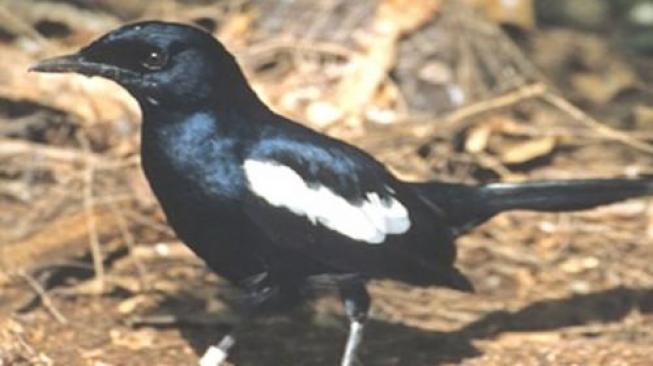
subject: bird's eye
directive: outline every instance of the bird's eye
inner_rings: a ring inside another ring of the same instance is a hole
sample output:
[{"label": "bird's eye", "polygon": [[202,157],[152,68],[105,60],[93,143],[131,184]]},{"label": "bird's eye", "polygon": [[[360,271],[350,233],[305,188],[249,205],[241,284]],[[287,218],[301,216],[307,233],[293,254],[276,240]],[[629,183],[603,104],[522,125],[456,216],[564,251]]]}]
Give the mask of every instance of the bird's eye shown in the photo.
[{"label": "bird's eye", "polygon": [[151,50],[147,52],[142,61],[142,64],[146,69],[154,71],[162,69],[166,65],[168,60],[166,55],[163,51],[157,50]]}]

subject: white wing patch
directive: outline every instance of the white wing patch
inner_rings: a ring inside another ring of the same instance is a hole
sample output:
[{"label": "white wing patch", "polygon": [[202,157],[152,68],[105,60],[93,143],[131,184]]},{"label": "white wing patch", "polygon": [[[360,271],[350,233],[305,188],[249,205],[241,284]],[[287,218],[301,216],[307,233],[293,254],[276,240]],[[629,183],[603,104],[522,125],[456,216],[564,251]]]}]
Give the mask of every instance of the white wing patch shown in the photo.
[{"label": "white wing patch", "polygon": [[375,192],[366,193],[366,198],[361,204],[353,204],[337,194],[327,187],[320,185],[308,185],[297,172],[287,166],[271,161],[245,160],[244,169],[251,191],[273,206],[286,208],[295,214],[307,217],[314,224],[319,223],[330,229],[334,230],[355,240],[376,244],[382,243],[388,234],[400,234],[408,231],[411,225],[407,209],[395,198],[383,199]]}]

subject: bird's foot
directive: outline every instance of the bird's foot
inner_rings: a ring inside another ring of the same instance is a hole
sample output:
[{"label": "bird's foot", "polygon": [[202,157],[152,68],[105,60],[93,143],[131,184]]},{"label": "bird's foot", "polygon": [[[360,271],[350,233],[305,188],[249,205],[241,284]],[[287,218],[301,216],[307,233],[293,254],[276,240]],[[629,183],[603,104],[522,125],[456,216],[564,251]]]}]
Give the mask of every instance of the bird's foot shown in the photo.
[{"label": "bird's foot", "polygon": [[235,345],[236,341],[234,337],[230,333],[229,335],[224,336],[220,342],[216,345],[211,345],[206,351],[202,357],[199,361],[199,366],[219,366],[223,364],[226,360],[229,354],[229,350]]},{"label": "bird's foot", "polygon": [[347,359],[343,359],[341,363],[341,366],[363,366],[363,364],[357,356],[354,356],[354,357]]}]

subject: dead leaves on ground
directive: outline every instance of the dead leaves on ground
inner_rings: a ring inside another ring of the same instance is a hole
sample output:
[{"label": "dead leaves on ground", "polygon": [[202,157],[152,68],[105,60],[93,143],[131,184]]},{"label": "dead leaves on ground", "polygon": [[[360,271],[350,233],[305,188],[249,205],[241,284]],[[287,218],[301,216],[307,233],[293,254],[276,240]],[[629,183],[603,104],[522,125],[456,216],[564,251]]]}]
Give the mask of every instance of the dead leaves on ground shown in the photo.
[{"label": "dead leaves on ground", "polygon": [[539,158],[545,157],[553,153],[557,145],[557,138],[554,136],[544,136],[534,137],[523,134],[529,129],[511,117],[502,115],[492,117],[480,122],[469,129],[466,135],[464,143],[464,149],[469,153],[475,155],[486,153],[493,154],[502,163],[508,165],[523,164]]}]

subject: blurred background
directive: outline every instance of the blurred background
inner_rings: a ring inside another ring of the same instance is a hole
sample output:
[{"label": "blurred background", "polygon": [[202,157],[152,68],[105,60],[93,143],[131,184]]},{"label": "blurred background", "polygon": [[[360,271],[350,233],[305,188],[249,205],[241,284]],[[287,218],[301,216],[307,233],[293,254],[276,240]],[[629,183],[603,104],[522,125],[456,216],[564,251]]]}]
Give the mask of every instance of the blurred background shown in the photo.
[{"label": "blurred background", "polygon": [[[39,75],[26,72],[36,60],[73,51],[119,25],[144,19],[164,19],[194,24],[209,30],[234,52],[258,93],[274,110],[325,133],[349,141],[370,152],[404,179],[482,182],[647,175],[653,170],[653,0],[204,0],[200,1],[90,0],[27,1],[0,0],[0,365],[191,365],[235,317],[229,307],[235,291],[213,275],[173,237],[139,169],[139,111],[135,102],[117,86],[105,80],[71,75]],[[375,301],[362,357],[368,365],[653,365],[653,208],[647,200],[635,200],[585,212],[570,214],[509,213],[499,216],[459,242],[459,265],[477,286],[475,296],[437,289],[414,288],[388,281],[375,282],[371,288]],[[347,330],[338,301],[327,295],[289,317],[261,319],[245,336],[232,361],[236,365],[336,365]]]}]

